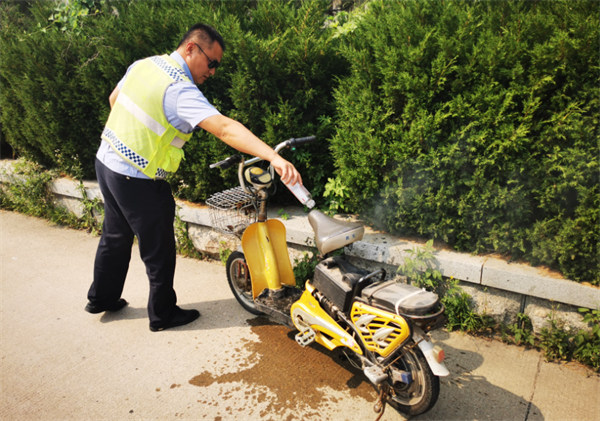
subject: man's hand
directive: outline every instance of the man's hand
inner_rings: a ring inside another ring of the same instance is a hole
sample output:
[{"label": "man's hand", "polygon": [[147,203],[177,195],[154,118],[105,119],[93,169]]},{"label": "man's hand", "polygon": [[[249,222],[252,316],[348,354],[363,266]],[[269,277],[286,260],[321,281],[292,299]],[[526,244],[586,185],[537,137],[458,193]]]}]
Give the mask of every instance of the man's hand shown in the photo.
[{"label": "man's hand", "polygon": [[283,183],[293,185],[297,183],[302,184],[302,179],[300,174],[292,164],[288,161],[281,157],[278,154],[275,158],[270,161],[273,167],[279,175]]},{"label": "man's hand", "polygon": [[269,161],[281,178],[282,182],[293,185],[297,183],[303,183],[300,174],[292,164],[280,156],[269,146],[249,131],[247,128],[237,121],[222,115],[216,115],[207,118],[200,122],[198,126],[214,135],[230,146],[241,152],[256,156],[262,159]]}]

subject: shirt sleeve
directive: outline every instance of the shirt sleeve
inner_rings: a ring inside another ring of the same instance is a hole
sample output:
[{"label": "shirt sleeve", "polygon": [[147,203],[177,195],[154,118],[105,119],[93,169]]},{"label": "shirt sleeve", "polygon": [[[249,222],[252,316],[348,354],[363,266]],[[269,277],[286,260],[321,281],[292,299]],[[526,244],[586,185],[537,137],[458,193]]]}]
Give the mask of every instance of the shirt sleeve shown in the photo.
[{"label": "shirt sleeve", "polygon": [[205,97],[195,84],[182,82],[173,84],[166,91],[163,104],[166,118],[177,129],[185,133],[191,133],[199,123],[208,117],[221,114]]}]

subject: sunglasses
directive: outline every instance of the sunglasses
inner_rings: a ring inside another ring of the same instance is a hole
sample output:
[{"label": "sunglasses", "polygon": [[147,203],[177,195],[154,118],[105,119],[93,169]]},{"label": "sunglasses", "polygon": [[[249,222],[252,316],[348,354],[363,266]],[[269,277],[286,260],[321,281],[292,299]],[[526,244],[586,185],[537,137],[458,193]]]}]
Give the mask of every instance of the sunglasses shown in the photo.
[{"label": "sunglasses", "polygon": [[211,59],[203,50],[200,45],[194,42],[194,43],[206,57],[208,60],[208,68],[211,69],[215,69],[219,67],[220,66],[220,62],[216,60]]}]

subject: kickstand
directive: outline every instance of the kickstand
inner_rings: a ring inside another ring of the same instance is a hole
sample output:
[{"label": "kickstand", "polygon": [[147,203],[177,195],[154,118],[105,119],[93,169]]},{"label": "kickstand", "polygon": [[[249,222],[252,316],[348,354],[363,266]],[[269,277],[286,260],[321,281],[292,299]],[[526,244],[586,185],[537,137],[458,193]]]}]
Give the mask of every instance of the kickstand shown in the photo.
[{"label": "kickstand", "polygon": [[378,399],[373,408],[375,413],[379,414],[375,420],[375,421],[379,421],[383,415],[384,414],[387,400],[387,387],[383,386],[380,389],[380,391]]}]

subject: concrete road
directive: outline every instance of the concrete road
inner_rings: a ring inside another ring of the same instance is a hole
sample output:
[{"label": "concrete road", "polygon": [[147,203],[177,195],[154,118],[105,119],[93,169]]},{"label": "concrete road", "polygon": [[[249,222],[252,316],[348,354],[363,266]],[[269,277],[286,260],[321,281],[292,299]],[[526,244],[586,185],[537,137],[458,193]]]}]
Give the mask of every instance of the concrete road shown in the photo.
[{"label": "concrete road", "polygon": [[[348,365],[340,356],[317,347],[304,349],[295,344],[291,331],[245,312],[235,301],[228,288],[222,264],[178,258],[176,289],[181,307],[198,309],[203,317],[187,326],[156,333],[149,332],[146,308],[148,285],[143,266],[135,251],[123,296],[131,303],[121,313],[93,315],[83,312],[98,238],[82,232],[50,225],[45,221],[0,210],[0,292],[1,360],[0,419],[10,420],[375,420],[372,408],[376,396],[361,374]],[[600,378],[589,370],[573,364],[563,365],[545,362],[540,353],[460,334],[440,332],[436,337],[446,351],[451,376],[442,380],[440,399],[433,410],[415,419],[423,420],[600,420]],[[403,416],[388,407],[382,420],[405,420]]]}]

